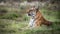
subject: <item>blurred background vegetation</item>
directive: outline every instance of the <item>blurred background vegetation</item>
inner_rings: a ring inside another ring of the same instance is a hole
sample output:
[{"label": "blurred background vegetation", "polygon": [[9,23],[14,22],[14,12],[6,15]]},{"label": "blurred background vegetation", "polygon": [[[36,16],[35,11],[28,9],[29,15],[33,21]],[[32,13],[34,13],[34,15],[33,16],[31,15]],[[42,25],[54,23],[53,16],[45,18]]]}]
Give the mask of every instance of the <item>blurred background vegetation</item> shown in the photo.
[{"label": "blurred background vegetation", "polygon": [[[60,34],[60,0],[0,0],[0,34]],[[45,26],[41,26],[40,28],[36,29],[37,28],[33,29],[20,29],[26,27],[27,26],[29,22],[29,17],[25,14],[27,14],[26,11],[26,10],[32,6],[34,6],[32,5],[39,6],[39,8],[41,11],[41,12],[45,19],[50,21],[53,22],[53,25],[50,27],[49,28]]]}]

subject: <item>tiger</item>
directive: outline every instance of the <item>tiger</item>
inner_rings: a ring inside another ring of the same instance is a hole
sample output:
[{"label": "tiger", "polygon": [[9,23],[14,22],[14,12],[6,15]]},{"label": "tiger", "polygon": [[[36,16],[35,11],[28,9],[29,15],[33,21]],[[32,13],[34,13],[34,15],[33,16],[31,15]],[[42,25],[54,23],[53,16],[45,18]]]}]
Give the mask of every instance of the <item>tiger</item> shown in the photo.
[{"label": "tiger", "polygon": [[28,8],[27,15],[30,16],[30,21],[28,25],[28,27],[34,28],[35,27],[41,27],[39,26],[44,25],[49,26],[53,23],[45,19],[41,13],[40,9],[39,11],[39,6],[38,8],[34,7],[31,7],[29,10]]}]

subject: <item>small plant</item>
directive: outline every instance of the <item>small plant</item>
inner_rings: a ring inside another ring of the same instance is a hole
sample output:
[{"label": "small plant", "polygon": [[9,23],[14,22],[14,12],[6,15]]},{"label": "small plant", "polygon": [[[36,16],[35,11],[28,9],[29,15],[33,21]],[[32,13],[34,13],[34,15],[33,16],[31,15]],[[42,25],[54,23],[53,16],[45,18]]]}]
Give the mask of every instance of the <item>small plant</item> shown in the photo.
[{"label": "small plant", "polygon": [[23,18],[24,21],[28,21],[28,17],[25,15]]}]

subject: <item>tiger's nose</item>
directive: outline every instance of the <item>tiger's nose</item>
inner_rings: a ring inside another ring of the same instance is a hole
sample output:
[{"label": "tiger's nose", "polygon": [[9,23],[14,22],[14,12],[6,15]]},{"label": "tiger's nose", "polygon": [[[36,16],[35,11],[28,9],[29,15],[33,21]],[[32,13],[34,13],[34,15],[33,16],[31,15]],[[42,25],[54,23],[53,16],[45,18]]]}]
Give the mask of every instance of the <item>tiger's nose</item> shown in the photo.
[{"label": "tiger's nose", "polygon": [[28,14],[28,16],[31,16],[31,14]]}]

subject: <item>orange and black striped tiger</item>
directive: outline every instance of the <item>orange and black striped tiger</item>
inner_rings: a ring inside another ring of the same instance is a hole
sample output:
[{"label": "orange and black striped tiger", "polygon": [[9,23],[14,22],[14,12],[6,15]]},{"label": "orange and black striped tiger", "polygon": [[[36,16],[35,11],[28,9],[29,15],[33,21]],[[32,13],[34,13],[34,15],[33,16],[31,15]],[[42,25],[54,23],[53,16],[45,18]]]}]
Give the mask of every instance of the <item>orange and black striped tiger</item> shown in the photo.
[{"label": "orange and black striped tiger", "polygon": [[49,21],[48,21],[44,18],[39,10],[39,8],[33,7],[29,9],[28,8],[27,14],[28,12],[28,16],[32,17],[30,19],[29,25],[28,23],[29,27],[37,27],[42,25],[43,24],[49,26],[53,23]]}]

